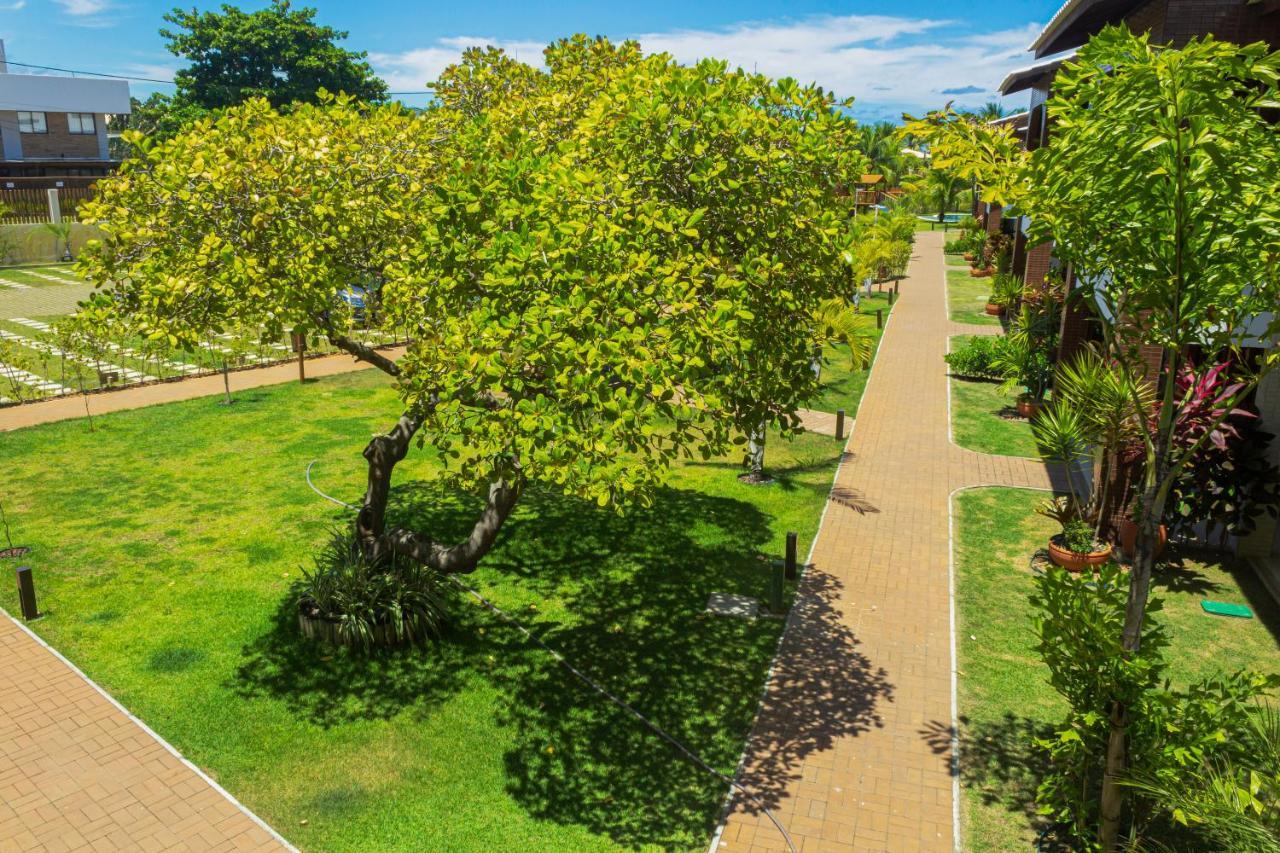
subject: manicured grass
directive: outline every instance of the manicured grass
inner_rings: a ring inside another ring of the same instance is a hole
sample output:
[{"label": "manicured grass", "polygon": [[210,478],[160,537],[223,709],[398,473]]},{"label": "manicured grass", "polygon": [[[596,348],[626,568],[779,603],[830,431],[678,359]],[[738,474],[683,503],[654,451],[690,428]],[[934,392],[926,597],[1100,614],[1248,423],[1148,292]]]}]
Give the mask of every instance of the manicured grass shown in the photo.
[{"label": "manicured grass", "polygon": [[947,269],[948,302],[951,320],[958,323],[978,325],[1000,325],[1000,318],[985,314],[985,307],[991,292],[991,278],[973,278],[967,270]]},{"label": "manicured grass", "polygon": [[[984,453],[1007,456],[1038,457],[1037,446],[1031,431],[1030,422],[1017,416],[1014,394],[1001,391],[1001,384],[995,381],[966,379],[952,376],[950,380],[952,433],[954,442],[962,447]],[[958,336],[951,339],[952,351],[962,346],[969,336]]]},{"label": "manicured grass", "polygon": [[[820,376],[822,389],[819,397],[809,404],[809,408],[832,413],[843,408],[850,419],[855,417],[870,374],[870,369],[855,370],[851,368],[848,347],[843,345],[829,345],[824,349],[822,370]],[[886,292],[873,292],[870,298],[864,297],[861,304],[863,312],[874,318],[877,309],[882,310],[886,326],[891,312],[887,290],[893,283],[886,283]],[[883,334],[883,328],[875,331],[877,350]]]},{"label": "manicured grass", "polygon": [[[965,851],[1032,850],[1035,837],[1033,800],[1041,761],[1029,742],[1065,713],[1065,703],[1047,683],[1047,671],[1033,650],[1035,641],[1027,599],[1034,588],[1028,560],[1055,531],[1055,525],[1032,511],[1047,495],[1026,490],[992,488],[966,491],[956,497],[956,576],[963,833]],[[1280,670],[1280,611],[1249,567],[1211,554],[1175,553],[1155,574],[1152,593],[1164,600],[1164,610],[1153,617],[1167,624],[1172,642],[1167,654],[1172,682],[1178,687],[1221,671],[1245,668],[1272,672]],[[1203,598],[1250,605],[1258,618],[1246,620],[1207,616],[1199,607]]]},{"label": "manicured grass", "polygon": [[[29,546],[45,617],[32,627],[299,847],[328,850],[494,850],[705,849],[726,789],[626,715],[594,694],[523,636],[460,594],[452,605],[453,626],[437,646],[363,659],[300,640],[292,585],[329,529],[351,515],[311,493],[302,476],[309,460],[322,489],[351,501],[363,490],[363,442],[395,421],[398,402],[380,374],[368,372],[241,393],[230,408],[214,397],[95,418],[96,432],[79,420],[5,434],[0,451],[6,478],[0,492],[16,541]],[[703,610],[711,591],[767,596],[767,556],[782,555],[786,531],[799,531],[801,554],[814,535],[840,447],[826,436],[768,442],[773,486],[753,487],[737,482],[738,458],[681,464],[652,507],[624,515],[532,486],[480,570],[466,579],[554,647],[728,774],[735,768],[783,622],[707,616]],[[396,474],[394,516],[425,530],[456,537],[464,513],[460,501],[418,481],[437,469],[430,451],[414,450]],[[7,583],[0,604],[15,612],[15,593]]]}]

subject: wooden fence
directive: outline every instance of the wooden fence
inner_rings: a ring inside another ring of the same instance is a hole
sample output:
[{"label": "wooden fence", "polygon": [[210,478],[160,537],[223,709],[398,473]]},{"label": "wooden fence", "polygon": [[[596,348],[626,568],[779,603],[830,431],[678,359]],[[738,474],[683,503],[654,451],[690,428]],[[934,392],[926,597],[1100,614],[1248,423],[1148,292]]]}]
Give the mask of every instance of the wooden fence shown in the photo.
[{"label": "wooden fence", "polygon": [[[39,224],[51,221],[48,190],[30,187],[18,187],[16,188],[0,188],[0,224]],[[76,221],[78,210],[82,203],[93,197],[93,188],[85,186],[73,187],[58,188],[59,205],[62,219],[68,221]]]}]

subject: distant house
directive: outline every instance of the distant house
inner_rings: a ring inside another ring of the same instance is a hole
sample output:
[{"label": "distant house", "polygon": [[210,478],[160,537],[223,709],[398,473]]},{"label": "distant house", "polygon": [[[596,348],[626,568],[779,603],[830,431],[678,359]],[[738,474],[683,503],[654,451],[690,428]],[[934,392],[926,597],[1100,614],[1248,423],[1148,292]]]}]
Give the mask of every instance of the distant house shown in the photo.
[{"label": "distant house", "polygon": [[130,96],[127,81],[13,73],[6,62],[3,44],[0,40],[0,189],[20,187],[51,188],[62,185],[84,184],[93,178],[107,174],[117,165],[108,155],[107,115],[130,113]]},{"label": "distant house", "polygon": [[857,182],[855,190],[855,206],[859,208],[869,207],[878,204],[882,200],[884,181],[883,175],[877,174],[862,174]]}]

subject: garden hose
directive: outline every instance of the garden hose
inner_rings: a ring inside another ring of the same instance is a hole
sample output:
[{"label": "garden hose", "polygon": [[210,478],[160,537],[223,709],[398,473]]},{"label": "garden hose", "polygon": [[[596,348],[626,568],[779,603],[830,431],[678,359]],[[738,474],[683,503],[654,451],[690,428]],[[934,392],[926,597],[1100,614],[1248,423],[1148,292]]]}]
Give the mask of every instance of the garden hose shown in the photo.
[{"label": "garden hose", "polygon": [[[711,766],[708,762],[626,702],[569,662],[563,655],[537,637],[519,621],[460,580],[453,574],[447,574],[447,578],[459,588],[470,595],[482,606],[516,629],[530,641],[547,653],[558,663],[595,691],[629,714],[687,758],[692,763],[737,791],[770,820],[782,836],[790,852],[797,853],[793,840],[784,826],[761,801],[730,777]],[[307,464],[305,475],[307,484],[317,495],[335,504],[359,512],[360,507],[345,502],[323,492],[313,482],[311,476],[312,468],[318,460],[313,460]]]}]

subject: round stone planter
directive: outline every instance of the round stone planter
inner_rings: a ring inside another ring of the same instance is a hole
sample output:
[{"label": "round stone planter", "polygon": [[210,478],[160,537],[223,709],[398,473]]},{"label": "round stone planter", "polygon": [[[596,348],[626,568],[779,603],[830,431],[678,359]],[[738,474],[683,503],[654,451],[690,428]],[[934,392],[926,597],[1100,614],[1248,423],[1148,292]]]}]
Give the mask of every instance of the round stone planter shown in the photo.
[{"label": "round stone planter", "polygon": [[[299,603],[299,625],[302,635],[308,639],[333,645],[350,647],[362,645],[340,635],[338,621],[313,612],[307,613],[305,604]],[[398,638],[388,625],[379,625],[374,628],[372,645],[379,647],[400,647],[409,644],[407,639]],[[407,638],[408,632],[402,632]]]},{"label": "round stone planter", "polygon": [[1103,565],[1110,561],[1113,549],[1111,545],[1107,545],[1101,550],[1088,553],[1079,553],[1071,551],[1060,545],[1060,536],[1055,536],[1050,541],[1048,547],[1050,558],[1055,564],[1072,572],[1078,573],[1087,569],[1091,570]]}]

